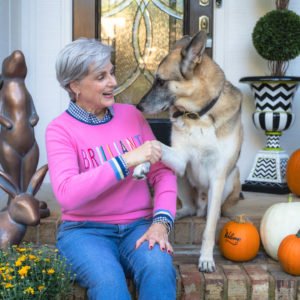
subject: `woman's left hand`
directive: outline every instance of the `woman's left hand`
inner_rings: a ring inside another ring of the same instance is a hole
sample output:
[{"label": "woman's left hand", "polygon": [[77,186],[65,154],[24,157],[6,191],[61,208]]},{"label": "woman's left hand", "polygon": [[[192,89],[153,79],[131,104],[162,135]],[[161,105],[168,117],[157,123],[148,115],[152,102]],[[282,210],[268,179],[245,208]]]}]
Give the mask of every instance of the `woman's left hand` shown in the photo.
[{"label": "woman's left hand", "polygon": [[141,238],[137,240],[136,245],[136,249],[140,247],[140,246],[143,242],[148,241],[149,243],[149,249],[151,250],[156,243],[158,243],[162,251],[166,251],[170,254],[173,254],[173,249],[171,245],[168,240],[168,236],[166,227],[162,224],[158,223],[153,223],[147,231]]}]

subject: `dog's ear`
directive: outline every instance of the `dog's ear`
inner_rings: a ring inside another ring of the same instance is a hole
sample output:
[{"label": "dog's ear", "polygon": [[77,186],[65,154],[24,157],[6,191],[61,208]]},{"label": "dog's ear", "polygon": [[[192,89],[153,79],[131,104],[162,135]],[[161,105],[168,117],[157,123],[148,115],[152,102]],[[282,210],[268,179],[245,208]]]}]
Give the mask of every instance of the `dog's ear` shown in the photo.
[{"label": "dog's ear", "polygon": [[174,49],[186,47],[191,40],[193,38],[187,35],[186,35],[184,36],[179,40],[178,39],[172,47],[171,50],[175,50]]},{"label": "dog's ear", "polygon": [[207,36],[205,31],[199,31],[183,49],[182,47],[181,56],[182,54],[181,70],[182,73],[186,79],[190,79],[193,75],[193,71],[196,65],[200,63],[202,59],[202,56],[205,50],[206,46],[206,44]]}]

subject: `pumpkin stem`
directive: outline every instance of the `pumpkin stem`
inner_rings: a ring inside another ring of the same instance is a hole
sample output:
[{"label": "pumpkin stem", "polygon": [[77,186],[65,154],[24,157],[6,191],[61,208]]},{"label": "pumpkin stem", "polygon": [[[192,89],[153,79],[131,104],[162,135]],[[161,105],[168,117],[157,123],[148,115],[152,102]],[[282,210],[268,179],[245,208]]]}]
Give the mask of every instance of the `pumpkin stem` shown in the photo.
[{"label": "pumpkin stem", "polygon": [[300,238],[300,229],[299,229],[296,235],[297,238]]},{"label": "pumpkin stem", "polygon": [[246,215],[247,214],[239,214],[241,215],[237,215],[235,218],[235,220],[236,222],[241,224],[246,223],[246,217],[245,219]]},{"label": "pumpkin stem", "polygon": [[288,203],[294,202],[293,201],[293,195],[290,193],[288,196]]}]

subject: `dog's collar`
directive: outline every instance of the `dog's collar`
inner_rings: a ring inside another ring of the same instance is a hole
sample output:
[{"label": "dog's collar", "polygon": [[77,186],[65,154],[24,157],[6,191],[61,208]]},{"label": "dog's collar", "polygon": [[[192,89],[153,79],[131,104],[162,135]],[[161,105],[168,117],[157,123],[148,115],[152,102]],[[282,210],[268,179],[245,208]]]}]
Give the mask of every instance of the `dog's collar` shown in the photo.
[{"label": "dog's collar", "polygon": [[198,119],[202,116],[204,115],[215,105],[219,98],[219,95],[211,101],[199,111],[197,112],[192,112],[177,110],[173,113],[172,117],[175,118],[179,118],[177,117],[183,116],[192,119]]}]

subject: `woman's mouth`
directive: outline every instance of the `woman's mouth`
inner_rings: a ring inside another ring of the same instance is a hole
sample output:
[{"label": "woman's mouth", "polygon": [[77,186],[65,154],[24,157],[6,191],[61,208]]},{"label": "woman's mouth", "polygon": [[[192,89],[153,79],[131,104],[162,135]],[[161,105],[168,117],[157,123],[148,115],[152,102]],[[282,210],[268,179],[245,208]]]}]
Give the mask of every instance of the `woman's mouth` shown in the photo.
[{"label": "woman's mouth", "polygon": [[106,98],[110,98],[114,97],[114,96],[112,92],[105,92],[107,93],[103,93],[103,96]]}]

